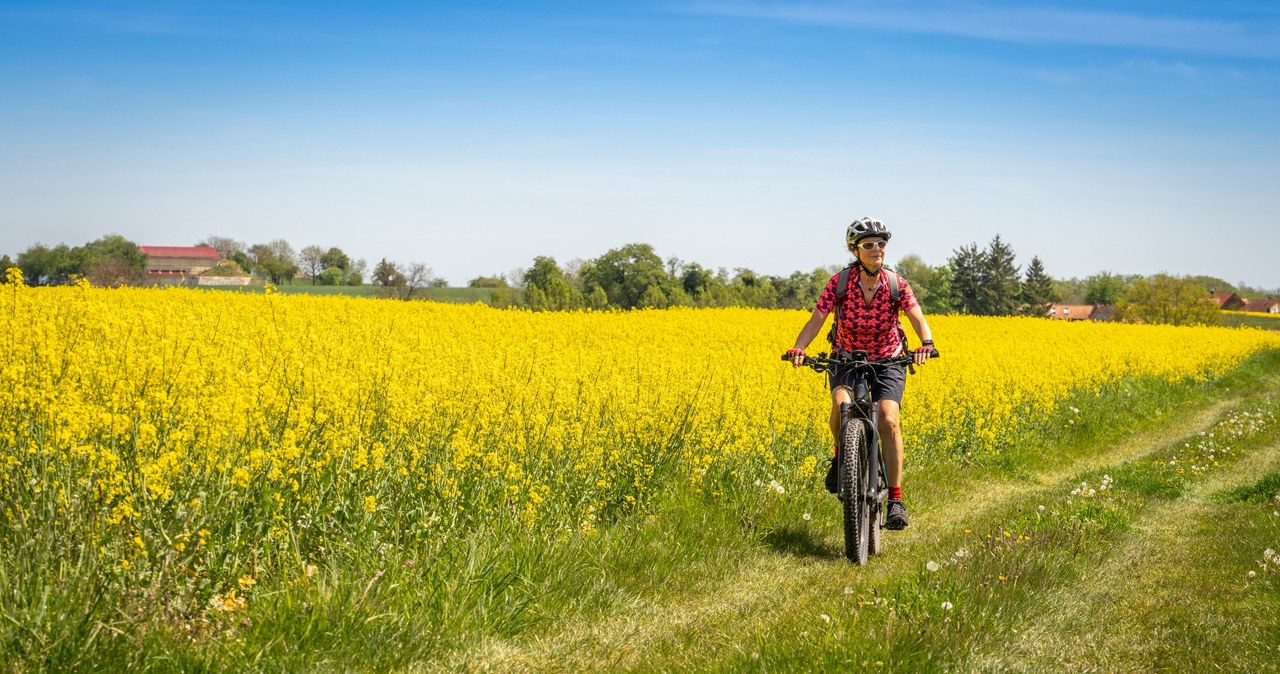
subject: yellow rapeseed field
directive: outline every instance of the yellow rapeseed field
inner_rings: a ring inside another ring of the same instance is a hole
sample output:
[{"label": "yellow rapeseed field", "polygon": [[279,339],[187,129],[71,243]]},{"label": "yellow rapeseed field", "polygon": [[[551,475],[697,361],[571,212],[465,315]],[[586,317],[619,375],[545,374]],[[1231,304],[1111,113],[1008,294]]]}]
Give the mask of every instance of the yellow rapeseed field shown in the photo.
[{"label": "yellow rapeseed field", "polygon": [[[9,327],[0,347],[0,515],[10,535],[26,521],[80,521],[78,536],[126,572],[161,557],[190,554],[237,539],[241,553],[306,548],[306,538],[341,539],[340,528],[373,527],[392,540],[426,540],[499,520],[525,528],[590,531],[669,481],[683,481],[713,498],[727,480],[814,480],[814,466],[829,451],[824,380],[808,370],[795,370],[778,360],[807,318],[803,312],[738,309],[541,313],[433,303],[152,289],[36,288],[0,286],[0,309]],[[1265,331],[1058,322],[1039,319],[940,316],[930,319],[942,356],[909,379],[903,415],[907,452],[942,457],[999,450],[1004,434],[1056,411],[1062,397],[1142,374],[1170,380],[1211,377],[1261,348],[1280,346],[1280,337]],[[34,499],[57,512],[32,513]]]}]

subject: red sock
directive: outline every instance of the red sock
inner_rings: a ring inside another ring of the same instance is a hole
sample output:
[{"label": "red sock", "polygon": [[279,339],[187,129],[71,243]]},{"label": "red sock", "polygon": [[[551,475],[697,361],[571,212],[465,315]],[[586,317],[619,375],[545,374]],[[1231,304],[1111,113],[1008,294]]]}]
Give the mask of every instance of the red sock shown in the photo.
[{"label": "red sock", "polygon": [[902,500],[902,491],[901,487],[889,487],[889,500]]}]

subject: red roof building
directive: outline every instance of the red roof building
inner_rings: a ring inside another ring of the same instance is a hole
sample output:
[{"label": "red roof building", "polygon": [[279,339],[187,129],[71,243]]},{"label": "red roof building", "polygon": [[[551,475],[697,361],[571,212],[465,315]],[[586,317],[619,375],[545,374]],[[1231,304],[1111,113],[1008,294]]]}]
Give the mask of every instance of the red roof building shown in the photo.
[{"label": "red roof building", "polygon": [[156,283],[181,283],[191,276],[197,275],[217,265],[221,257],[214,248],[206,246],[185,247],[179,246],[138,246],[147,256],[147,274]]},{"label": "red roof building", "polygon": [[1248,312],[1276,314],[1280,314],[1280,301],[1272,299],[1262,299],[1258,300],[1245,300],[1241,310]]},{"label": "red roof building", "polygon": [[1114,307],[1110,305],[1072,305],[1054,304],[1047,309],[1045,316],[1052,319],[1073,321],[1080,320],[1109,321],[1113,319]]},{"label": "red roof building", "polygon": [[1244,305],[1244,301],[1235,292],[1214,292],[1212,295],[1219,309],[1226,310],[1240,310]]}]

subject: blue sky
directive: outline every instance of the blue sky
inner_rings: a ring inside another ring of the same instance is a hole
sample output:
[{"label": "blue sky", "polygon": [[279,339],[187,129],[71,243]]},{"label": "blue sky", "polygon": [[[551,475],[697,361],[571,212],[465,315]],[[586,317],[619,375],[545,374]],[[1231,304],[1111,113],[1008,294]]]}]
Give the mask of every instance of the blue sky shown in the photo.
[{"label": "blue sky", "polygon": [[911,252],[940,265],[960,246],[1002,235],[1024,264],[1037,254],[1054,277],[1081,277],[1098,272],[1205,274],[1280,289],[1280,7],[1262,2],[797,2],[680,0],[618,3],[4,2],[0,10],[0,253],[16,254],[36,242],[80,244],[112,231],[144,244],[185,246],[213,233],[255,244],[282,237],[295,246],[339,246],[355,257],[425,263],[454,284],[528,265],[536,255],[587,259],[628,242],[651,242],[661,256],[778,275],[843,262],[843,226],[858,215],[880,216],[895,233],[890,260]]}]

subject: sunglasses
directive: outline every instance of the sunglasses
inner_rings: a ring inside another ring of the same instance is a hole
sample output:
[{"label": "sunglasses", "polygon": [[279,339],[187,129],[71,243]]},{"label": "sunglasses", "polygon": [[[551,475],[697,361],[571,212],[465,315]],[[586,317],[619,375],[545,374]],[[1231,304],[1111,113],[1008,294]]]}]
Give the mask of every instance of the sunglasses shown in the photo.
[{"label": "sunglasses", "polygon": [[870,251],[877,249],[884,249],[887,245],[887,240],[879,240],[877,241],[865,241],[858,244],[857,245],[864,250]]}]

